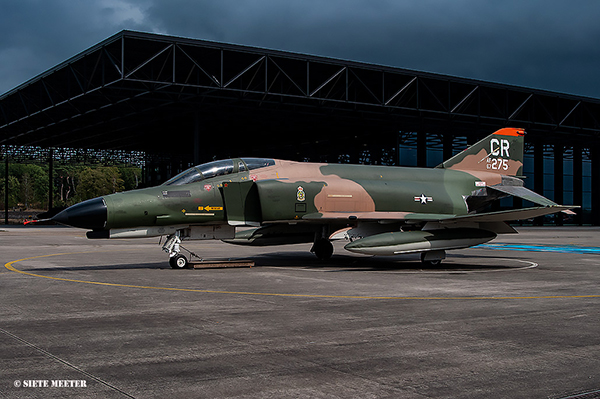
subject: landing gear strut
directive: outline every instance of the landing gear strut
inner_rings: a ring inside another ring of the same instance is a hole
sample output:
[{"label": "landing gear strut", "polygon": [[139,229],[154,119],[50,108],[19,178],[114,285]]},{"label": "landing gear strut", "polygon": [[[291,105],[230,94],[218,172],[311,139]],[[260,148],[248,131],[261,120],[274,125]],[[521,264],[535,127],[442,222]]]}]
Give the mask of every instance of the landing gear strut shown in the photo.
[{"label": "landing gear strut", "polygon": [[181,253],[180,242],[181,244],[180,232],[176,231],[175,233],[167,237],[166,243],[162,246],[163,251],[169,253],[169,264],[172,268],[176,269],[180,269],[187,268],[189,264],[188,259]]}]

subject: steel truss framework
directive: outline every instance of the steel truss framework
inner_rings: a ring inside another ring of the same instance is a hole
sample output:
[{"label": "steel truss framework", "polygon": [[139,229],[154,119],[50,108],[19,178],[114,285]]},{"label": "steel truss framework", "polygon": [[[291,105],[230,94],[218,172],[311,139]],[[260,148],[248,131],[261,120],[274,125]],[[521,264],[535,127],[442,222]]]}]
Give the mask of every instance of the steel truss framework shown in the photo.
[{"label": "steel truss framework", "polygon": [[72,164],[97,165],[126,165],[140,167],[144,167],[146,162],[146,153],[139,151],[130,151],[106,149],[100,150],[81,148],[44,148],[37,146],[20,146],[12,145],[10,146],[0,146],[0,154],[7,157],[11,162],[22,163],[46,163],[50,161]]},{"label": "steel truss framework", "polygon": [[218,157],[258,154],[286,158],[335,161],[347,153],[350,161],[358,161],[366,147],[374,158],[397,149],[399,130],[438,135],[446,147],[451,148],[454,137],[466,137],[470,143],[497,128],[505,126],[526,127],[530,145],[552,144],[592,154],[595,176],[598,172],[598,138],[600,134],[600,100],[519,87],[323,57],[138,32],[122,31],[0,97],[0,145],[41,147],[144,151],[164,173],[171,174],[191,163]]}]

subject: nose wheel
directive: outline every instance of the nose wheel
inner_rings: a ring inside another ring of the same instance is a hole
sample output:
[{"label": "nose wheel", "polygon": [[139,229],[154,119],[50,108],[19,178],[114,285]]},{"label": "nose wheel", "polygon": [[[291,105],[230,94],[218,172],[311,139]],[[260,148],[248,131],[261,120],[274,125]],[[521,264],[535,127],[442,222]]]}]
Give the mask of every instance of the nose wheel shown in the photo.
[{"label": "nose wheel", "polygon": [[183,269],[188,267],[189,265],[188,259],[183,255],[182,254],[178,254],[169,258],[169,265],[174,269]]}]

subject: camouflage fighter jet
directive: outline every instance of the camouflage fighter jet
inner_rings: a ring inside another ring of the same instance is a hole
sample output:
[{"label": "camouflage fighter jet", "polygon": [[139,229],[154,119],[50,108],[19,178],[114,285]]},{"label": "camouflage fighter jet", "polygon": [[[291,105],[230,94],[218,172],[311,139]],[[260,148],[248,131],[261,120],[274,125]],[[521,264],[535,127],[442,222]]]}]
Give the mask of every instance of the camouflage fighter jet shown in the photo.
[{"label": "camouflage fighter jet", "polygon": [[[311,251],[320,259],[331,258],[333,251],[331,240],[344,238],[350,242],[343,248],[351,252],[373,255],[391,255],[421,253],[422,263],[437,264],[445,257],[445,250],[471,247],[490,241],[499,234],[516,232],[507,222],[561,212],[571,212],[572,206],[562,206],[524,187],[521,178],[523,167],[524,130],[504,127],[434,168],[420,168],[295,162],[262,158],[240,158],[216,161],[192,167],[159,186],[108,195],[73,205],[53,217],[58,223],[91,230],[86,234],[89,239],[167,236],[162,249],[169,254],[172,268],[185,268],[189,260],[181,251],[181,240],[219,239],[234,244],[258,246],[313,242]],[[512,210],[488,211],[492,202],[509,195],[533,202],[535,207]]]}]

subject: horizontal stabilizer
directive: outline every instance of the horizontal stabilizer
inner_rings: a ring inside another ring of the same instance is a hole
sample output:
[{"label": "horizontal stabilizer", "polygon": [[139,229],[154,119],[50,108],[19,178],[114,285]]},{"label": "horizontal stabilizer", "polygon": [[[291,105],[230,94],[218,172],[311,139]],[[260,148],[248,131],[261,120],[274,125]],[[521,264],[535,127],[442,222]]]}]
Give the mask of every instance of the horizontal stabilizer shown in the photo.
[{"label": "horizontal stabilizer", "polygon": [[530,190],[522,186],[505,185],[489,186],[488,189],[491,189],[507,194],[526,200],[542,206],[554,206],[559,205],[549,199]]},{"label": "horizontal stabilizer", "polygon": [[521,209],[501,211],[485,213],[464,215],[455,217],[451,219],[441,220],[439,224],[443,224],[449,222],[465,221],[474,222],[488,222],[511,221],[528,219],[564,211],[575,208],[579,208],[576,206],[569,206],[555,205],[553,206],[525,208]]}]

